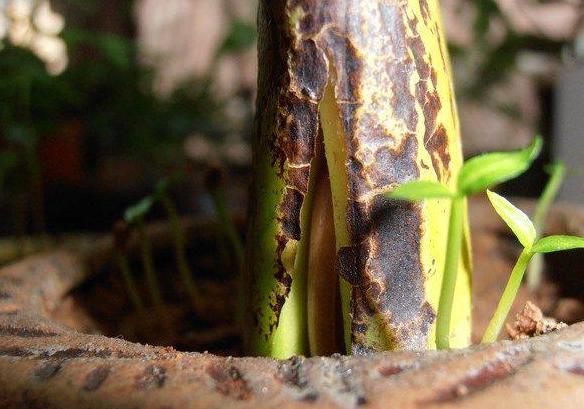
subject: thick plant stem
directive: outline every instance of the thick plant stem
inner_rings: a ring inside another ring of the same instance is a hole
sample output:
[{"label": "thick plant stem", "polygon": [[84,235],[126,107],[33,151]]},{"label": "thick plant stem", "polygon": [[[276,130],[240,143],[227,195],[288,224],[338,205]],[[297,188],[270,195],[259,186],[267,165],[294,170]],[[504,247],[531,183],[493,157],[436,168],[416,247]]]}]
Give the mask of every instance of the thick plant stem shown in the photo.
[{"label": "thick plant stem", "polygon": [[151,244],[150,240],[147,236],[143,220],[138,220],[137,225],[141,249],[141,255],[148,291],[152,302],[155,307],[160,308],[163,304],[162,297],[158,280],[155,270]]},{"label": "thick plant stem", "polygon": [[451,207],[449,221],[448,238],[442,285],[440,295],[438,310],[436,336],[436,345],[438,349],[446,349],[450,347],[450,327],[453,307],[455,296],[455,291],[460,261],[460,254],[463,242],[464,210],[465,203],[463,197],[457,197],[451,200]]},{"label": "thick plant stem", "polygon": [[144,305],[137,289],[132,273],[130,269],[128,260],[126,255],[121,253],[120,251],[116,251],[115,257],[117,265],[119,270],[122,275],[130,300],[136,310],[140,312],[144,310]]},{"label": "thick plant stem", "polygon": [[[347,212],[348,203],[347,178],[348,177],[346,167],[347,156],[340,112],[335,98],[333,81],[331,80],[325,89],[323,98],[319,107],[320,119],[323,135],[330,182],[330,189],[332,196],[332,207],[335,236],[335,244],[337,251],[341,248],[351,245],[348,229]],[[341,306],[345,349],[348,354],[351,350],[351,314],[350,310],[351,292],[350,285],[341,277],[339,283],[339,291],[341,299]]]},{"label": "thick plant stem", "polygon": [[510,311],[519,289],[525,272],[533,255],[531,251],[527,249],[524,249],[512,271],[511,276],[509,280],[492,318],[489,323],[481,342],[482,344],[494,342],[497,338]]},{"label": "thick plant stem", "polygon": [[[318,202],[312,201],[317,143],[323,133],[326,163],[330,179],[336,258],[329,261],[339,275],[338,284],[331,279],[329,286],[340,286],[345,350],[356,354],[392,349],[418,350],[435,347],[435,324],[444,262],[446,221],[443,217],[451,204],[444,199],[422,204],[397,202],[385,196],[395,187],[413,180],[439,181],[453,188],[463,160],[447,50],[441,28],[438,1],[384,2],[376,0],[319,2],[306,0],[259,0],[259,60],[258,93],[253,148],[254,177],[251,200],[246,261],[246,299],[245,342],[249,353],[282,357],[306,353],[306,294],[316,282],[306,279],[309,250],[326,247],[311,240],[333,241],[329,235],[310,235],[310,210]],[[470,339],[470,263],[461,263],[460,298],[452,323],[455,346],[467,346]],[[311,301],[330,299],[311,295]],[[324,284],[321,290],[331,294]]]}]

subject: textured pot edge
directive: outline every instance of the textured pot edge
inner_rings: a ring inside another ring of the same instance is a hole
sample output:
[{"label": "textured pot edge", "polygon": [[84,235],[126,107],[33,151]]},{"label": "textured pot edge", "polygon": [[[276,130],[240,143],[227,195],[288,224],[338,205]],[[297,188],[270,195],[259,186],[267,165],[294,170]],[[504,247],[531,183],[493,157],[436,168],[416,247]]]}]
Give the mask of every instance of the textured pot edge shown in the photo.
[{"label": "textured pot edge", "polygon": [[[172,349],[131,343],[120,339],[78,333],[50,320],[50,312],[68,291],[88,277],[98,264],[96,260],[112,249],[105,239],[82,249],[63,249],[29,258],[0,270],[0,407],[118,408],[297,407],[387,407],[388,401],[395,407],[487,408],[493,405],[544,407],[578,407],[584,394],[584,324],[577,324],[556,333],[519,342],[508,341],[449,352],[406,352],[384,353],[361,357],[295,358],[285,361],[276,361],[264,358],[224,358],[207,354],[178,352]],[[201,232],[210,231],[203,228],[195,222],[192,227]]]}]

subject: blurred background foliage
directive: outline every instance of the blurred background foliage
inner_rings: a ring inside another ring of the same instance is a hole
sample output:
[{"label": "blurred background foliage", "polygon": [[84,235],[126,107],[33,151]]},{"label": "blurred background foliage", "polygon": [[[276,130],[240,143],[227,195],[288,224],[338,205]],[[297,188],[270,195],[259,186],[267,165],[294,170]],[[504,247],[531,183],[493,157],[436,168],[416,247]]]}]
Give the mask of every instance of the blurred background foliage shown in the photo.
[{"label": "blurred background foliage", "polygon": [[[251,154],[249,148],[255,91],[255,0],[52,0],[0,0],[0,215],[0,235],[18,235],[108,230],[127,206],[152,191],[157,181],[180,170],[188,175],[172,190],[181,213],[210,213],[210,199],[203,186],[205,168],[220,165],[229,172],[228,200],[232,209],[244,210]],[[443,18],[449,40],[467,156],[484,150],[509,149],[524,145],[538,131],[551,136],[553,84],[560,68],[575,52],[582,19],[582,7],[573,1],[491,0],[442,0]],[[549,148],[539,169],[510,190],[535,196],[543,179],[542,165],[553,156]]]}]

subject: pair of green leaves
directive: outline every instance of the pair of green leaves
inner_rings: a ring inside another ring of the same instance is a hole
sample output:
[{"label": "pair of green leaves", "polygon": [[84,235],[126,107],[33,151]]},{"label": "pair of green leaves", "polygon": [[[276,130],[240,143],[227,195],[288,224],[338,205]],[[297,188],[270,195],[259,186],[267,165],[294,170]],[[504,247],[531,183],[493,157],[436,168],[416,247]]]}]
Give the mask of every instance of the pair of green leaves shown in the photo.
[{"label": "pair of green leaves", "polygon": [[480,155],[465,162],[459,174],[455,192],[438,182],[428,181],[414,181],[401,185],[389,194],[390,198],[406,200],[417,200],[462,197],[484,191],[493,186],[516,177],[526,171],[541,151],[542,141],[541,137],[536,137],[532,143],[525,149],[509,152],[497,152]]},{"label": "pair of green leaves", "polygon": [[513,232],[524,248],[532,253],[547,253],[574,249],[579,248],[584,248],[584,238],[575,236],[557,235],[550,236],[537,239],[537,233],[534,225],[527,215],[503,197],[491,191],[487,191],[488,197],[495,210]]}]

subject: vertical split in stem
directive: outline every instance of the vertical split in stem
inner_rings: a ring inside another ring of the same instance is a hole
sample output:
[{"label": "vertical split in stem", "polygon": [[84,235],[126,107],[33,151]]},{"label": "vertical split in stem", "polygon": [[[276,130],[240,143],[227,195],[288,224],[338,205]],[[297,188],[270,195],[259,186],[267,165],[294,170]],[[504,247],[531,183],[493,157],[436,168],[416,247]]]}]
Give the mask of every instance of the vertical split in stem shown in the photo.
[{"label": "vertical split in stem", "polygon": [[446,349],[450,347],[450,327],[457,276],[464,229],[464,223],[465,201],[463,197],[454,197],[451,202],[448,237],[443,279],[440,295],[438,308],[436,334],[436,345],[438,349]]},{"label": "vertical split in stem", "polygon": [[[334,79],[334,68],[331,64],[328,84],[319,107],[320,115],[320,121],[324,137],[325,153],[330,181],[330,188],[332,196],[332,203],[336,249],[350,245],[350,239],[347,220],[348,200],[348,178],[346,166],[347,156],[344,136],[339,109],[335,96]],[[350,310],[351,286],[343,279],[339,278],[345,346],[347,352],[351,352],[351,315]]]},{"label": "vertical split in stem", "polygon": [[509,280],[493,316],[489,323],[481,342],[483,344],[495,342],[510,311],[520,286],[525,272],[533,255],[531,251],[527,249],[524,249],[512,271],[511,276]]},{"label": "vertical split in stem", "polygon": [[311,176],[314,181],[311,185],[310,200],[311,210],[305,234],[308,234],[309,247],[307,277],[307,311],[309,348],[311,356],[320,356],[329,355],[342,351],[343,347],[342,323],[340,302],[339,279],[335,267],[336,251],[331,188],[324,152],[322,133],[317,143],[315,158],[311,166]]}]

